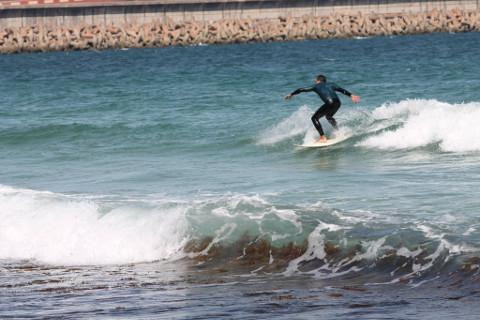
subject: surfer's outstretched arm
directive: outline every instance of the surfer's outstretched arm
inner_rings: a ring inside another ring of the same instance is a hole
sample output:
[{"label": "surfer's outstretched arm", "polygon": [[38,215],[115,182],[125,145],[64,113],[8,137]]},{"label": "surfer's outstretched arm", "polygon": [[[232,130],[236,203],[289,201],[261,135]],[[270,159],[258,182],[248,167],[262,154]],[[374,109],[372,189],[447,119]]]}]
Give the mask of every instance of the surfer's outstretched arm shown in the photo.
[{"label": "surfer's outstretched arm", "polygon": [[343,94],[347,96],[351,97],[351,98],[354,103],[358,103],[360,101],[360,97],[356,95],[353,94],[347,90],[343,88],[342,88],[335,84],[334,86],[334,90]]},{"label": "surfer's outstretched arm", "polygon": [[352,96],[352,93],[345,89],[337,86],[334,89],[334,90],[343,94],[350,97]]},{"label": "surfer's outstretched arm", "polygon": [[310,92],[314,90],[314,89],[313,85],[312,87],[300,88],[294,91],[286,96],[285,97],[286,101],[295,95],[296,95],[303,92]]}]

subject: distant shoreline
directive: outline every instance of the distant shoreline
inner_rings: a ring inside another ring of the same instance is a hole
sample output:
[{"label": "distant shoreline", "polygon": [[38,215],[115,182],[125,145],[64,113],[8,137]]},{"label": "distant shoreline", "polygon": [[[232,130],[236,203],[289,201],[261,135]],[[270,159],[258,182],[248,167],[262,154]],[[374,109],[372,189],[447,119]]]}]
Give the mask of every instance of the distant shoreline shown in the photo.
[{"label": "distant shoreline", "polygon": [[[193,17],[190,21],[183,10],[183,16],[165,15],[160,19],[161,13],[147,17],[147,8],[143,12],[143,18],[131,19],[127,12],[120,13],[116,17],[115,12],[103,12],[103,20],[93,13],[91,17],[85,15],[83,11],[78,11],[78,16],[62,16],[62,11],[49,11],[54,9],[43,8],[44,16],[11,16],[0,9],[0,53],[43,52],[48,51],[99,50],[125,48],[156,47],[259,42],[288,41],[314,39],[347,38],[386,35],[400,35],[439,32],[461,32],[480,31],[480,9],[469,10],[457,8],[441,9],[435,6],[430,10],[414,10],[407,12],[366,13],[361,11],[342,10],[319,11],[310,9],[311,14],[299,15],[305,10],[305,6],[285,16],[266,17],[264,11],[256,17],[242,17],[246,14],[229,17],[198,20]],[[437,3],[462,3],[462,1],[440,1]],[[395,1],[386,1],[392,7]],[[283,12],[277,8],[277,14]],[[75,8],[79,10],[87,10],[84,8]]]}]

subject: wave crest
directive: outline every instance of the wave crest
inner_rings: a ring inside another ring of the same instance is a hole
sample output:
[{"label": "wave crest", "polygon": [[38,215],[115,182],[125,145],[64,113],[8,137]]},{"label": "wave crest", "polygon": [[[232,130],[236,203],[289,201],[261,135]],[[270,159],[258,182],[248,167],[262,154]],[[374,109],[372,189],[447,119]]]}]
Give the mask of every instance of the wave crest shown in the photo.
[{"label": "wave crest", "polygon": [[[452,104],[435,100],[415,99],[408,99],[398,102],[392,102],[386,103],[372,110],[360,108],[355,109],[343,107],[337,115],[341,131],[335,134],[352,136],[358,141],[355,146],[369,149],[394,150],[406,150],[436,145],[443,152],[473,152],[480,151],[480,131],[477,126],[480,121],[480,102]],[[262,132],[257,140],[259,145],[272,145],[298,136],[303,135],[303,143],[312,142],[318,136],[310,120],[312,110],[306,106],[303,106],[275,125]],[[332,134],[330,126],[323,118],[322,123],[328,135]]]},{"label": "wave crest", "polygon": [[131,263],[171,258],[181,250],[186,236],[185,207],[170,208],[159,205],[136,205],[127,201],[113,205],[109,203],[100,203],[84,198],[30,190],[18,189],[2,186],[0,190],[0,222],[0,259],[34,260],[57,265],[78,265]]},{"label": "wave crest", "polygon": [[410,149],[428,146],[434,144],[438,144],[440,149],[447,152],[465,152],[480,151],[480,132],[478,125],[480,118],[480,103],[475,102],[460,104],[451,104],[434,100],[405,100],[398,103],[388,103],[373,110],[372,117],[378,121],[390,121],[397,125],[392,129],[387,129],[362,141],[359,145],[363,147],[383,149]]}]

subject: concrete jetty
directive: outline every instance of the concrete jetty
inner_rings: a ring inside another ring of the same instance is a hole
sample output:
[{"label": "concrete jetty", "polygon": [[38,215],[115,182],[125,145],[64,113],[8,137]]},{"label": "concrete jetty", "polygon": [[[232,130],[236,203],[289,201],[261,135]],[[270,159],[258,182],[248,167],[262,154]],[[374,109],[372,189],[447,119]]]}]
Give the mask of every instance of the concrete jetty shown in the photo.
[{"label": "concrete jetty", "polygon": [[278,41],[313,39],[342,38],[359,36],[411,34],[433,32],[464,32],[480,30],[480,0],[409,1],[405,0],[274,0],[115,0],[17,0],[8,1],[0,0],[0,53],[10,53],[61,50],[77,50],[207,44]]}]

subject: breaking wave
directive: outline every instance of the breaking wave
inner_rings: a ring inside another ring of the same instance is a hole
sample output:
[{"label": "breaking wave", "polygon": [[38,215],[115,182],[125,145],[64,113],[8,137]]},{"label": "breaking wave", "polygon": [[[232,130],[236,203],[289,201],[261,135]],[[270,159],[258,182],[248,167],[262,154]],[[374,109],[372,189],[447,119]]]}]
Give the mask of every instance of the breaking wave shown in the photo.
[{"label": "breaking wave", "polygon": [[80,197],[1,186],[0,191],[0,244],[0,259],[20,259],[33,260],[51,264],[70,265],[105,264],[130,263],[170,258],[177,254],[184,240],[186,230],[185,209],[181,207],[170,208],[162,205],[124,201],[113,203]]},{"label": "breaking wave", "polygon": [[[354,108],[356,109],[343,107],[341,111],[337,116],[340,124],[340,135],[353,135],[356,142],[355,146],[369,149],[392,150],[406,150],[432,146],[438,146],[439,151],[448,152],[475,152],[480,151],[480,131],[477,125],[480,121],[480,102],[452,104],[435,100],[411,99],[398,102],[390,102],[373,109]],[[256,143],[266,145],[272,145],[288,139],[302,138],[304,144],[313,141],[318,136],[309,119],[314,111],[304,105],[288,117],[260,134]],[[327,134],[332,134],[329,124],[323,121]]]},{"label": "breaking wave", "polygon": [[386,130],[376,135],[369,137],[359,145],[363,147],[385,149],[409,149],[427,146],[433,144],[438,144],[440,149],[447,152],[463,152],[480,151],[480,131],[477,124],[480,120],[480,103],[475,102],[460,104],[452,104],[431,100],[406,100],[398,103],[391,103],[383,105],[372,112],[372,117],[378,121],[386,121],[394,119],[398,127]]},{"label": "breaking wave", "polygon": [[480,266],[478,240],[479,234],[478,225],[473,221],[456,224],[451,221],[431,223],[402,216],[382,215],[367,211],[340,211],[323,203],[291,204],[276,203],[278,195],[245,195],[239,194],[205,195],[193,200],[177,200],[158,197],[133,198],[73,196],[1,186],[0,191],[0,259],[33,261],[56,265],[121,264],[162,260],[186,259],[214,270],[220,267],[248,273],[272,272],[287,275],[306,274],[321,278],[328,278],[367,273],[374,273],[378,282],[413,281],[435,275],[460,271],[470,274],[478,274]]}]

